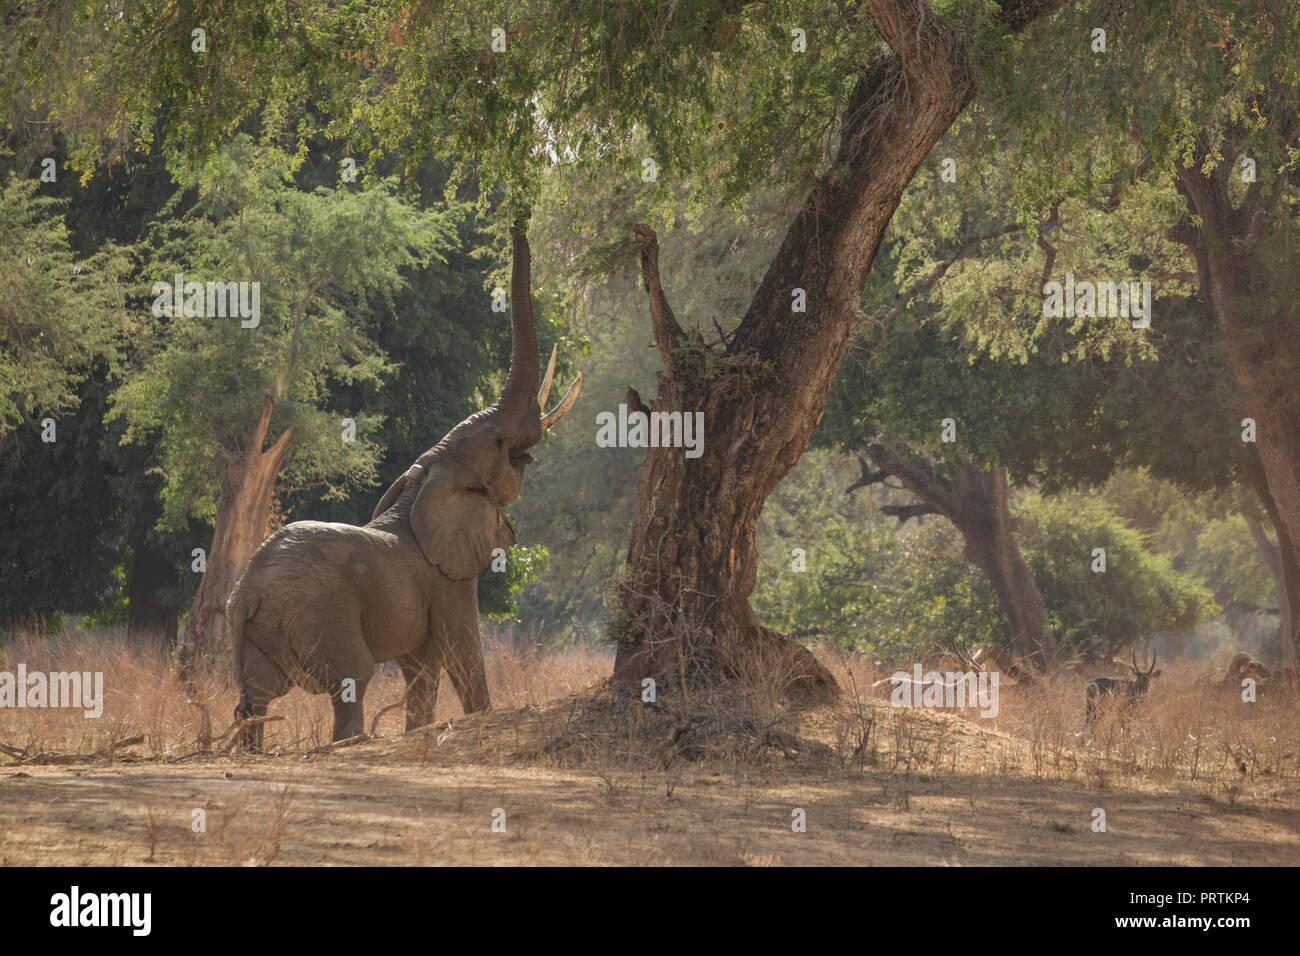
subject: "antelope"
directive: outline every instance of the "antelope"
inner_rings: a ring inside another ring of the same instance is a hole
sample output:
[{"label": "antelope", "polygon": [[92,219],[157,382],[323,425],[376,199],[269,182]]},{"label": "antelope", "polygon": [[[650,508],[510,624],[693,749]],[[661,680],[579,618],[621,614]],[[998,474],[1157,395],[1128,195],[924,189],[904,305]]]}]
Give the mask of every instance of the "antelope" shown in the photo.
[{"label": "antelope", "polygon": [[1087,720],[1091,724],[1096,718],[1099,709],[1106,700],[1121,699],[1121,708],[1126,711],[1132,709],[1139,698],[1145,696],[1149,690],[1151,679],[1160,675],[1160,671],[1155,670],[1156,656],[1152,657],[1150,667],[1144,671],[1138,666],[1135,647],[1131,669],[1135,678],[1131,680],[1112,678],[1096,678],[1089,682],[1086,693]]}]

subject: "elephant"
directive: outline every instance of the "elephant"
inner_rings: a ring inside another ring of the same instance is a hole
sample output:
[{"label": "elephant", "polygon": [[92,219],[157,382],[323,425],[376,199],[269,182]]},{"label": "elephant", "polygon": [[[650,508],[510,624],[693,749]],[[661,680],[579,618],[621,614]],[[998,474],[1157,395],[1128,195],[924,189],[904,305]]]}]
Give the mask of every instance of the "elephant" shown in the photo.
[{"label": "elephant", "polygon": [[[534,460],[527,452],[572,408],[581,387],[581,374],[553,410],[545,411],[556,359],[554,348],[539,390],[539,356],[530,298],[530,250],[521,228],[511,228],[513,252],[511,279],[512,354],[507,379],[497,403],[460,423],[391,483],[365,526],[309,521],[289,523],[264,541],[250,559],[226,602],[226,617],[239,696],[235,720],[264,717],[269,703],[295,687],[332,697],[334,742],[363,734],[363,695],[378,663],[396,659],[406,680],[405,711],[407,731],[433,722],[440,673],[445,668],[466,714],[489,709],[490,702],[479,630],[476,577],[492,563],[494,551],[515,545],[515,531],[501,509],[521,494],[525,467]],[[263,750],[262,723],[258,720],[241,733],[245,749]]]}]

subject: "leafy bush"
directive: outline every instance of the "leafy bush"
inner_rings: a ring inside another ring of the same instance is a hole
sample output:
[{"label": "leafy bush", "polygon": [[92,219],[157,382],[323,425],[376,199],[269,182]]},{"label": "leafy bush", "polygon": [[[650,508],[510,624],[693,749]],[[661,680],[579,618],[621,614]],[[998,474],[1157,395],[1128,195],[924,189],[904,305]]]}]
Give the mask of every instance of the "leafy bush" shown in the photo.
[{"label": "leafy bush", "polygon": [[[862,526],[855,526],[839,513],[829,514],[825,493],[796,478],[791,511],[805,516],[803,541],[775,521],[764,536],[765,561],[752,603],[764,623],[799,636],[824,632],[830,642],[892,660],[914,657],[938,647],[969,647],[988,641],[1009,644],[1009,632],[997,600],[986,578],[962,557],[963,540],[954,527],[942,518],[926,518],[899,528],[871,508]],[[1147,549],[1143,538],[1100,500],[1074,495],[1050,498],[1027,492],[1016,497],[1016,534],[1044,601],[1050,627],[1067,655],[1100,656],[1163,632],[1187,632],[1218,611],[1212,594],[1195,576],[1174,570],[1168,559]],[[790,552],[795,545],[806,550],[806,571],[794,571]],[[1092,571],[1094,548],[1106,550],[1106,572]]]}]

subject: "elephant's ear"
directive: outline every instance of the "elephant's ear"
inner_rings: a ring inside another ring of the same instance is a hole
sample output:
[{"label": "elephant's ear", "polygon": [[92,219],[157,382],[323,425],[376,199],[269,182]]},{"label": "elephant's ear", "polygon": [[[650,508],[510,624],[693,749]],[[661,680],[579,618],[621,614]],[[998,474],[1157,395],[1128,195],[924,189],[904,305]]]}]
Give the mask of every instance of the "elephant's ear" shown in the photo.
[{"label": "elephant's ear", "polygon": [[432,474],[423,482],[410,511],[412,530],[427,560],[438,567],[449,579],[462,580],[473,578],[490,565],[496,548],[509,548],[515,544],[515,535],[503,512],[483,495],[451,484],[443,475]]}]

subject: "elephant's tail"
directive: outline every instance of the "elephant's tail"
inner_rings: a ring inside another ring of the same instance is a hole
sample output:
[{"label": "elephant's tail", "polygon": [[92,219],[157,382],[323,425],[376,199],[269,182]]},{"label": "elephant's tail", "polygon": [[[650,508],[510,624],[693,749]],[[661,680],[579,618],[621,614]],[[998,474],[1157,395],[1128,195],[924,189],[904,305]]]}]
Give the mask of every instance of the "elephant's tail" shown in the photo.
[{"label": "elephant's tail", "polygon": [[251,602],[240,581],[232,591],[226,605],[226,617],[227,631],[230,637],[233,656],[233,669],[235,681],[240,693],[240,698],[235,714],[236,719],[242,719],[252,715],[249,706],[244,670],[244,658],[246,642],[244,635],[245,625],[256,609],[259,602],[255,596]]}]

